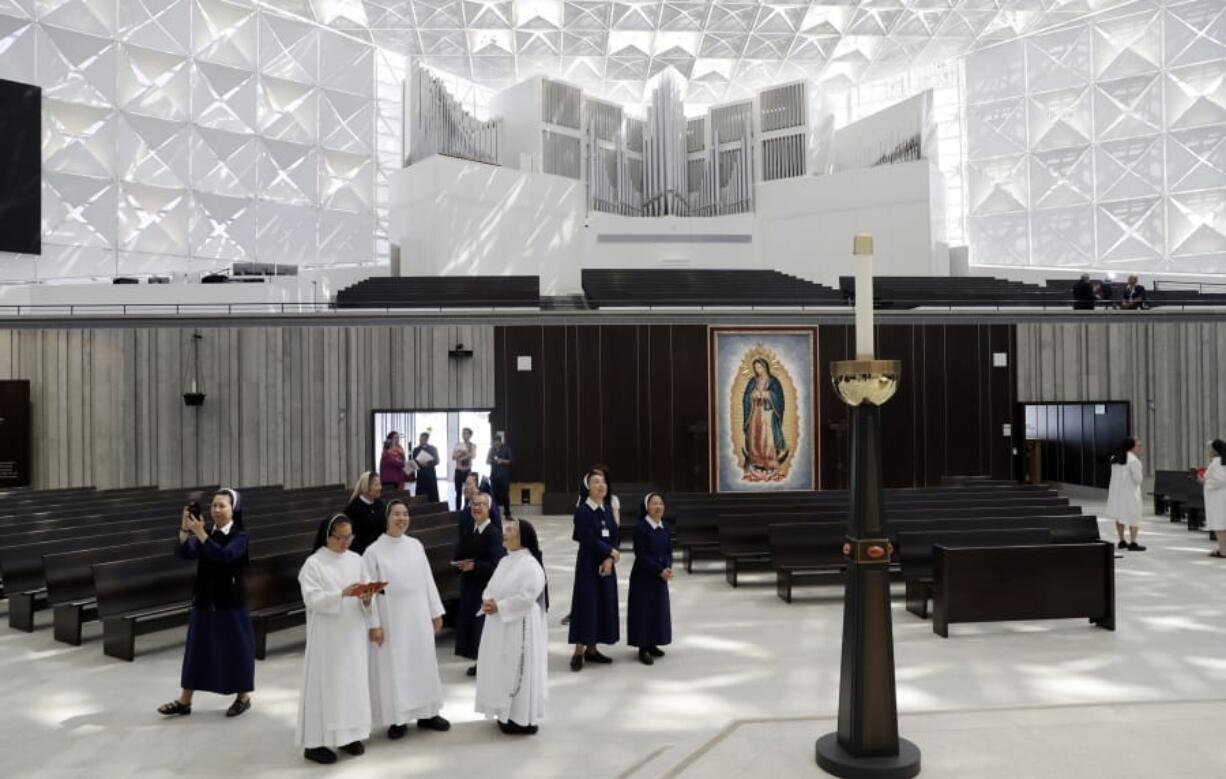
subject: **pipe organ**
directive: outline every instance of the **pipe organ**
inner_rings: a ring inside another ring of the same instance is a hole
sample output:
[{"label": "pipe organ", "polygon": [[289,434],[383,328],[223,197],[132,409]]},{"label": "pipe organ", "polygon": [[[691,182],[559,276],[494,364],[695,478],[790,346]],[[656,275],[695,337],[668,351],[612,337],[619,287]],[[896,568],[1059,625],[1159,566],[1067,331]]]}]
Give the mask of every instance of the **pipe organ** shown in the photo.
[{"label": "pipe organ", "polygon": [[408,165],[435,154],[439,154],[488,163],[498,163],[499,122],[495,120],[480,121],[466,111],[463,107],[448,91],[442,81],[414,63],[405,86],[404,104],[405,120],[404,136],[407,142],[404,157]]}]

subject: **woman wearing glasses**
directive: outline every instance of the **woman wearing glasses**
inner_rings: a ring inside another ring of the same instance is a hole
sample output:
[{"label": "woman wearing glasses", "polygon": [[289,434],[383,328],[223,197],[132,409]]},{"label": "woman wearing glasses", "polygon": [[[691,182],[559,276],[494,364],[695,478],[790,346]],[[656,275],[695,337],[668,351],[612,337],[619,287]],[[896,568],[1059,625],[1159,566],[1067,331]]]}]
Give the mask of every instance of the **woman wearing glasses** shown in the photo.
[{"label": "woman wearing glasses", "polygon": [[307,615],[307,634],[296,743],[304,748],[304,758],[327,765],[337,762],[336,747],[354,757],[365,753],[362,741],[370,736],[372,716],[369,693],[368,664],[368,630],[379,627],[377,611],[371,607],[372,596],[361,558],[349,549],[354,537],[352,521],[343,514],[338,514],[321,524],[316,536],[314,553],[307,559],[298,576]]}]

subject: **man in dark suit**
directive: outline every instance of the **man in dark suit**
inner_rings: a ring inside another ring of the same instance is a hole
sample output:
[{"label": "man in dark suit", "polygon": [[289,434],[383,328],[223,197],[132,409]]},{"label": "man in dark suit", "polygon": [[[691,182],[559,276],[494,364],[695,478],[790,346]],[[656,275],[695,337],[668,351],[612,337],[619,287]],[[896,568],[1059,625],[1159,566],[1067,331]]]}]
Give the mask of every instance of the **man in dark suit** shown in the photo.
[{"label": "man in dark suit", "polygon": [[1095,302],[1096,298],[1093,285],[1090,281],[1089,274],[1083,274],[1080,278],[1073,286],[1073,308],[1076,310],[1093,310],[1095,306]]},{"label": "man in dark suit", "polygon": [[1138,278],[1135,274],[1129,276],[1126,286],[1123,291],[1120,304],[1120,309],[1135,310],[1139,310],[1147,308],[1146,291],[1144,287],[1139,284]]}]

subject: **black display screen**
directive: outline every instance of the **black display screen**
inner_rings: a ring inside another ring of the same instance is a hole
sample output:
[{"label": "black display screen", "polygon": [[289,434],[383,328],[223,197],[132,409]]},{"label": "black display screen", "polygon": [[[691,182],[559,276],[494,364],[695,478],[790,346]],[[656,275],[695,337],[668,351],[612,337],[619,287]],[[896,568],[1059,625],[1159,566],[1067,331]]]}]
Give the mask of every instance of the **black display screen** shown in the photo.
[{"label": "black display screen", "polygon": [[41,254],[41,91],[38,87],[0,79],[0,251],[34,254]]}]

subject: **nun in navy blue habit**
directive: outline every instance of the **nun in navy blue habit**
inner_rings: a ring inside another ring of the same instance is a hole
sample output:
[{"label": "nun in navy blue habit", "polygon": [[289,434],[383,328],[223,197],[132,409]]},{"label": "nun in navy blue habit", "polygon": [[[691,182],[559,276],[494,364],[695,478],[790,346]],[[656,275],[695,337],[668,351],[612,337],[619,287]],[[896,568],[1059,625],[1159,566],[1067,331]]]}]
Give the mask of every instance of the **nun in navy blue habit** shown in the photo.
[{"label": "nun in navy blue habit", "polygon": [[572,671],[580,671],[585,662],[610,663],[612,659],[598,652],[596,644],[616,644],[619,640],[618,598],[615,565],[620,559],[618,548],[620,540],[619,529],[606,502],[607,486],[604,475],[593,470],[588,475],[588,497],[577,507],[574,519],[574,535],[579,544],[576,560],[569,629],[569,642],[576,646],[570,663]]},{"label": "nun in navy blue habit", "polygon": [[176,557],[198,561],[181,678],[181,696],[157,709],[164,716],[190,715],[193,692],[200,691],[237,696],[226,712],[227,717],[239,716],[251,707],[250,694],[254,686],[255,639],[251,619],[246,605],[245,574],[248,564],[248,535],[243,527],[240,494],[231,489],[222,489],[213,496],[210,506],[211,527],[206,530],[205,520],[196,513],[197,506],[184,507]]},{"label": "nun in navy blue habit", "polygon": [[669,530],[662,524],[665,506],[662,496],[657,493],[648,493],[644,498],[641,518],[634,530],[633,545],[635,558],[630,576],[627,611],[627,626],[628,644],[638,648],[639,661],[646,665],[652,665],[655,658],[663,657],[664,653],[659,646],[671,643],[671,619],[668,581],[672,578],[673,555]]},{"label": "nun in navy blue habit", "polygon": [[[489,495],[478,493],[467,508],[472,513],[466,525],[461,517],[452,564],[460,571],[460,592],[459,605],[455,618],[455,654],[473,660],[477,658],[485,615],[477,616],[483,602],[482,595],[500,560],[506,554],[500,523],[493,521],[491,514],[492,499]],[[468,669],[468,676],[476,675],[476,665]]]},{"label": "nun in navy blue habit", "polygon": [[492,489],[488,480],[483,478],[475,472],[471,472],[465,480],[463,487],[463,499],[464,507],[460,510],[458,520],[461,531],[467,528],[472,528],[474,524],[470,505],[472,497],[480,493],[491,497],[490,519],[501,529],[501,516],[497,505],[493,503]]}]

